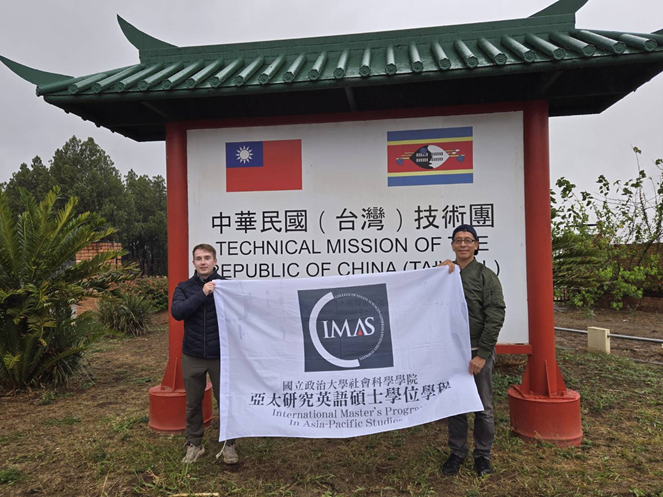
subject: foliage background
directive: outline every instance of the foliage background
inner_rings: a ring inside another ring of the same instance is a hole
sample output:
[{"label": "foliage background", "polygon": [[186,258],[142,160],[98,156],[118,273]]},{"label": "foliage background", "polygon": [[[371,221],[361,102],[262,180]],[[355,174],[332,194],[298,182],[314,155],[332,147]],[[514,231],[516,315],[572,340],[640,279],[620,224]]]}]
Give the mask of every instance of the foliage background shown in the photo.
[{"label": "foliage background", "polygon": [[120,333],[136,337],[140,336],[149,329],[149,318],[154,312],[154,307],[151,300],[140,295],[131,293],[122,293],[118,297],[106,296],[99,300],[97,304],[98,310],[96,314],[100,322],[107,326],[111,329]]},{"label": "foliage background", "polygon": [[58,197],[59,187],[54,187],[39,204],[26,190],[19,189],[23,204],[22,211],[13,211],[6,193],[0,192],[0,389],[19,390],[42,384],[62,384],[71,376],[83,370],[83,356],[93,343],[106,332],[105,328],[86,314],[76,317],[72,315],[72,307],[88,297],[101,294],[112,285],[136,275],[136,268],[132,265],[117,267],[110,262],[123,253],[119,249],[99,253],[90,260],[75,262],[75,255],[85,247],[113,235],[114,230],[106,226],[103,218],[88,212],[76,214],[77,201],[74,196],[66,200]]},{"label": "foliage background", "polygon": [[568,290],[572,304],[591,307],[599,303],[607,302],[615,309],[621,309],[626,301],[637,301],[645,295],[663,296],[661,255],[663,251],[663,160],[657,159],[643,167],[640,163],[641,150],[634,146],[636,173],[632,179],[611,181],[602,174],[597,179],[598,193],[578,192],[575,184],[563,177],[556,181],[557,190],[551,189],[553,249],[553,266],[556,290]]},{"label": "foliage background", "polygon": [[168,281],[167,277],[155,276],[157,277],[143,277],[132,280],[124,281],[115,286],[114,293],[119,294],[129,294],[141,296],[151,301],[155,312],[168,309]]},{"label": "foliage background", "polygon": [[120,241],[127,252],[123,260],[137,263],[143,273],[150,275],[166,275],[167,268],[166,184],[163,176],[138,175],[132,170],[123,178],[106,152],[91,138],[83,141],[74,136],[55,152],[48,166],[37,155],[29,165],[23,163],[7,183],[0,184],[0,191],[5,191],[11,208],[15,211],[21,210],[22,204],[19,188],[24,188],[37,198],[43,198],[54,186],[58,186],[63,197],[78,197],[75,213],[92,212],[104,218],[109,226],[115,227],[115,233],[109,236],[109,240]]}]

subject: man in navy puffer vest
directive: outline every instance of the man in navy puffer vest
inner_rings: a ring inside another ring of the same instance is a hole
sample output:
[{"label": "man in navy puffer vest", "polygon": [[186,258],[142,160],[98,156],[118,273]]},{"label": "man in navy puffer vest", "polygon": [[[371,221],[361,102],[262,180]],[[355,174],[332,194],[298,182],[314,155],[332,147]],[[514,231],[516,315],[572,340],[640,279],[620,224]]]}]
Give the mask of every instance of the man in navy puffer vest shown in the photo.
[{"label": "man in navy puffer vest", "polygon": [[[200,244],[193,248],[193,263],[195,270],[193,277],[188,280],[179,283],[173,295],[171,310],[172,317],[179,321],[184,320],[184,334],[182,348],[182,369],[186,395],[186,422],[185,435],[187,442],[187,453],[181,462],[188,464],[195,462],[205,451],[202,445],[203,431],[203,402],[208,373],[212,382],[214,395],[219,403],[220,355],[218,325],[213,293],[216,280],[225,279],[216,272],[217,263],[215,247],[207,244]],[[223,455],[225,464],[234,464],[238,462],[234,439],[224,443]]]}]

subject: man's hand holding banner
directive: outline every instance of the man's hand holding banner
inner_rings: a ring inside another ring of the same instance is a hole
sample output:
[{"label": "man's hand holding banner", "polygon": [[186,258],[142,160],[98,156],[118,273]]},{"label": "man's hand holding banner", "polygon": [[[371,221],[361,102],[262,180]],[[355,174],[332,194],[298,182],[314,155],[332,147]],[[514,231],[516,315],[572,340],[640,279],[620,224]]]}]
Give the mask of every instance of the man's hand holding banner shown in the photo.
[{"label": "man's hand holding banner", "polygon": [[326,438],[352,437],[414,426],[461,413],[482,410],[473,377],[466,371],[470,358],[470,344],[466,303],[458,270],[450,275],[446,269],[434,268],[417,271],[301,279],[244,280],[224,281],[216,286],[215,293],[221,345],[220,440],[259,436]]}]

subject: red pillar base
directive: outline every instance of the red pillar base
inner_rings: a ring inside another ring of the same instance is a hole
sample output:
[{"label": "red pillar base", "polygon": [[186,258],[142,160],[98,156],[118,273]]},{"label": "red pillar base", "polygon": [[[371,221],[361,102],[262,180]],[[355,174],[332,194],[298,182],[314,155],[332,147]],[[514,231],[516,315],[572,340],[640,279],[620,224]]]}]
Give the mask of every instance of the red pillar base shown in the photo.
[{"label": "red pillar base", "polygon": [[512,433],[522,439],[528,441],[544,441],[552,443],[560,447],[577,446],[581,444],[583,435],[581,426],[580,397],[578,391],[566,390],[562,393],[551,396],[536,395],[532,393],[523,393],[518,386],[512,386],[508,391],[511,425]]},{"label": "red pillar base", "polygon": [[[156,431],[168,433],[180,433],[185,431],[185,423],[186,401],[184,389],[171,389],[158,385],[149,389],[149,427]],[[206,427],[211,423],[212,415],[212,385],[208,381],[205,391],[203,403],[203,419]]]}]

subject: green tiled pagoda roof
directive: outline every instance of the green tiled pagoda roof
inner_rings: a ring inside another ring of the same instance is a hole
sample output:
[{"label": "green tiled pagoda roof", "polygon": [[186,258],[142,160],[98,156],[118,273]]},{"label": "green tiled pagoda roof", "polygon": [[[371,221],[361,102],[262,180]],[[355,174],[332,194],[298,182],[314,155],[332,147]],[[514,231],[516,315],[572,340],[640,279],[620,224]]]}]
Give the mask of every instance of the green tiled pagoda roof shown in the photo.
[{"label": "green tiled pagoda roof", "polygon": [[537,99],[548,99],[552,116],[600,112],[663,70],[663,34],[576,29],[575,13],[587,0],[563,0],[526,19],[362,34],[197,47],[177,47],[146,35],[119,17],[120,26],[131,43],[139,49],[138,64],[77,77],[41,72],[2,58],[9,67],[25,79],[37,85],[37,94],[43,96],[47,102],[138,140],[164,139],[165,121],[215,119],[372,110]]}]

